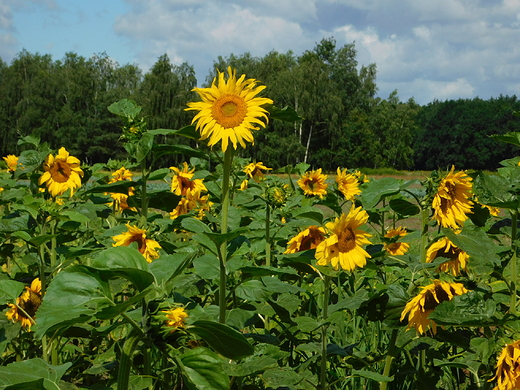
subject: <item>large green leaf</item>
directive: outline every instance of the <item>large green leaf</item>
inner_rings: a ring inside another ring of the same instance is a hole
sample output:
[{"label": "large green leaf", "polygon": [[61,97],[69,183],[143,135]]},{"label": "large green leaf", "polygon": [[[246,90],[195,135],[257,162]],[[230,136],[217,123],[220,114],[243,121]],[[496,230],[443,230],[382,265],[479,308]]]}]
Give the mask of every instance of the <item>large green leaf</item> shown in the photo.
[{"label": "large green leaf", "polygon": [[352,371],[352,375],[359,376],[379,382],[388,382],[393,380],[393,377],[390,377],[382,375],[378,373],[366,370],[357,370],[353,369]]},{"label": "large green leaf", "polygon": [[496,207],[516,210],[520,204],[518,198],[510,192],[512,189],[512,183],[510,179],[497,175],[481,173],[477,177],[474,182],[473,188],[479,199],[479,202],[486,205]]},{"label": "large green leaf", "polygon": [[280,120],[287,122],[294,122],[302,119],[292,107],[287,106],[281,109],[273,105],[272,105],[267,108],[268,112],[269,110],[269,115],[271,119],[275,119]]},{"label": "large green leaf", "polygon": [[236,330],[224,324],[210,321],[196,321],[189,327],[187,329],[190,333],[194,333],[200,337],[212,348],[217,352],[230,359],[236,360],[253,354],[254,350],[252,346],[242,334]]},{"label": "large green leaf", "polygon": [[500,264],[500,259],[497,254],[497,250],[502,250],[503,248],[498,247],[495,241],[490,238],[484,231],[476,227],[468,226],[463,229],[460,233],[456,234],[450,229],[443,229],[443,231],[450,240],[459,248],[467,253],[472,259],[478,259],[480,263],[491,263],[495,265]]},{"label": "large green leaf", "polygon": [[490,137],[495,139],[496,140],[512,144],[518,147],[520,147],[520,132],[509,132],[505,134],[499,134],[491,135]]},{"label": "large green leaf", "polygon": [[400,184],[398,180],[393,178],[387,177],[389,178],[376,179],[372,180],[366,184],[366,186],[363,190],[360,198],[364,208],[366,209],[370,209],[374,207],[383,199],[388,196],[394,195],[399,193],[400,189]]},{"label": "large green leaf", "polygon": [[8,303],[13,303],[16,299],[22,292],[24,288],[24,284],[16,281],[10,280],[0,280],[0,305]]},{"label": "large green leaf", "polygon": [[50,390],[60,390],[59,382],[61,378],[73,363],[68,363],[58,366],[53,366],[38,358],[12,363],[0,368],[0,389],[5,389],[11,387],[8,385],[16,385],[27,384],[27,387],[19,387],[17,388],[38,389],[42,389],[42,387],[38,387],[43,379],[43,389]]},{"label": "large green leaf", "polygon": [[109,111],[114,114],[125,118],[133,120],[140,113],[142,108],[138,105],[132,100],[127,99],[123,99],[119,101],[111,104],[108,108]]},{"label": "large green leaf", "polygon": [[223,368],[223,363],[222,358],[217,355],[213,352],[205,348],[199,347],[188,351],[177,357],[177,361],[182,371],[185,380],[190,390],[229,390],[230,382],[228,377]]},{"label": "large green leaf", "polygon": [[485,299],[482,293],[474,291],[469,292],[455,297],[450,301],[442,302],[428,317],[439,324],[449,324],[471,326],[482,326],[494,324],[496,322],[493,318],[496,311],[496,302],[490,299]]},{"label": "large green leaf", "polygon": [[170,191],[156,191],[148,193],[148,207],[170,212],[176,208],[181,198],[181,196],[176,195]]},{"label": "large green leaf", "polygon": [[147,132],[142,135],[142,136],[140,140],[135,144],[135,155],[132,157],[135,157],[137,162],[139,163],[144,160],[152,148],[154,139],[154,135]]}]

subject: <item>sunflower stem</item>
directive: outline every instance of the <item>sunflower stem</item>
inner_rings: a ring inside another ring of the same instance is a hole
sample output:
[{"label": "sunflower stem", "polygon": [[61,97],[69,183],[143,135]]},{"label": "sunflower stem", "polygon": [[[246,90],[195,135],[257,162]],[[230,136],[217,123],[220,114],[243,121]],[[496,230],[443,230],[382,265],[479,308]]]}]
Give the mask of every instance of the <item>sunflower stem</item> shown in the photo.
[{"label": "sunflower stem", "polygon": [[269,203],[266,203],[266,223],[265,228],[266,250],[266,266],[270,267],[271,263],[271,250],[270,229],[270,224],[271,212]]},{"label": "sunflower stem", "polygon": [[517,264],[517,247],[516,242],[517,234],[518,214],[518,210],[513,211],[515,212],[511,212],[511,221],[512,225],[511,238],[511,248],[512,252],[511,265],[511,299],[510,310],[511,314],[515,315],[517,306],[517,283],[518,279]]},{"label": "sunflower stem", "polygon": [[[222,195],[221,200],[222,204],[221,217],[221,234],[227,234],[228,225],[229,195],[230,194],[229,187],[232,162],[234,149],[232,147],[228,147],[224,154],[223,176],[222,185]],[[227,240],[221,244],[219,253],[220,261],[220,275],[219,298],[219,323],[225,323],[226,319],[226,292],[227,276],[226,271],[227,249]]]},{"label": "sunflower stem", "polygon": [[426,260],[426,249],[428,242],[428,226],[429,218],[428,220],[429,209],[427,208],[422,208],[421,213],[421,237],[420,258],[420,262],[425,264]]},{"label": "sunflower stem", "polygon": [[146,221],[147,219],[148,204],[147,193],[147,175],[146,158],[144,158],[141,162],[141,175],[142,173],[141,182],[142,180],[141,189],[141,214],[144,218]]},{"label": "sunflower stem", "polygon": [[[393,329],[390,338],[388,350],[388,353],[385,359],[385,364],[383,372],[383,375],[388,377],[390,375],[392,363],[396,356],[396,348],[395,344],[396,342],[399,329],[395,328],[397,329]],[[380,390],[386,390],[389,382],[380,382]]]},{"label": "sunflower stem", "polygon": [[[326,376],[327,372],[327,343],[328,345],[327,330],[328,327],[325,323],[322,327],[322,352],[321,356],[320,379],[320,389],[323,390],[327,389],[327,380]],[[322,317],[322,321],[325,321],[328,316],[328,308],[330,293],[329,289],[330,287],[330,276],[326,275],[324,277],[324,289],[323,300]]]}]

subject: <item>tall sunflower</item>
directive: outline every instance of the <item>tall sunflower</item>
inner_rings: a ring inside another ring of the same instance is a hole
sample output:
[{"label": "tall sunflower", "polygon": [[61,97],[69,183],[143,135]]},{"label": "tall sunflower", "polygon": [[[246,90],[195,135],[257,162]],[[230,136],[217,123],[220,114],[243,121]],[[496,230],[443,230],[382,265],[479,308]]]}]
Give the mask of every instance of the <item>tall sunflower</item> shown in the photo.
[{"label": "tall sunflower", "polygon": [[76,157],[69,155],[69,153],[63,146],[55,157],[49,153],[43,165],[44,173],[39,179],[39,186],[45,183],[48,190],[53,197],[64,194],[69,188],[71,197],[76,189],[81,186],[81,177],[83,177],[83,172],[80,168],[80,162]]},{"label": "tall sunflower", "polygon": [[15,172],[17,168],[18,164],[18,157],[14,155],[8,155],[5,157],[3,157],[7,165],[7,170],[10,172]]},{"label": "tall sunflower", "polygon": [[256,97],[266,86],[258,86],[255,79],[246,79],[244,74],[237,80],[236,71],[228,67],[228,78],[226,82],[224,73],[219,72],[218,77],[214,79],[211,88],[196,88],[192,90],[198,93],[203,101],[188,103],[188,110],[200,111],[195,115],[192,123],[196,123],[196,129],[200,131],[202,140],[209,138],[208,146],[212,147],[222,140],[222,151],[227,151],[229,142],[233,143],[233,148],[237,150],[237,142],[245,149],[247,141],[254,144],[253,130],[260,130],[256,125],[265,127],[268,120],[267,111],[262,105],[273,104],[272,99]]},{"label": "tall sunflower", "polygon": [[443,237],[443,238],[435,242],[428,248],[426,256],[426,262],[430,263],[439,258],[446,258],[446,261],[439,265],[438,271],[449,272],[454,276],[459,276],[462,270],[467,271],[467,264],[470,256],[451,242],[447,237]]},{"label": "tall sunflower", "polygon": [[294,237],[289,240],[287,244],[287,250],[283,253],[289,254],[316,248],[325,238],[326,231],[323,227],[313,226],[309,226],[308,228],[299,233]]},{"label": "tall sunflower", "polygon": [[318,170],[309,171],[304,174],[297,182],[300,187],[303,191],[305,195],[314,196],[318,196],[322,199],[327,193],[328,184],[326,183],[327,175],[321,173],[323,169],[319,168]]},{"label": "tall sunflower", "polygon": [[41,286],[41,282],[39,278],[35,278],[32,282],[30,286],[26,286],[24,291],[21,296],[16,299],[16,304],[7,304],[11,307],[6,313],[7,319],[15,322],[19,321],[22,327],[30,330],[34,322],[35,314],[39,307],[42,301]]},{"label": "tall sunflower", "polygon": [[272,170],[272,168],[267,168],[269,167],[264,166],[262,162],[257,162],[259,163],[251,163],[246,166],[242,171],[246,173],[248,177],[253,179],[257,182],[259,182],[265,178],[264,174],[262,171]]},{"label": "tall sunflower", "polygon": [[353,200],[355,196],[361,194],[361,190],[359,189],[359,185],[358,176],[348,173],[346,168],[342,170],[338,166],[337,171],[336,180],[338,190],[343,194],[346,200],[351,201]]},{"label": "tall sunflower", "polygon": [[423,334],[428,328],[432,328],[433,333],[436,333],[437,324],[428,317],[441,302],[450,301],[453,297],[469,292],[461,283],[449,283],[438,280],[434,280],[432,284],[423,287],[420,293],[407,303],[401,315],[400,319],[402,322],[408,313],[408,329],[415,327],[418,333]]},{"label": "tall sunflower", "polygon": [[115,247],[120,246],[128,246],[134,242],[136,242],[138,246],[138,250],[145,258],[150,264],[154,259],[159,257],[158,249],[162,249],[160,245],[156,240],[146,238],[146,230],[138,228],[129,224],[126,224],[128,231],[116,236],[111,237],[116,242],[112,245]]},{"label": "tall sunflower", "polygon": [[183,168],[171,167],[170,168],[174,173],[172,180],[171,191],[177,195],[186,196],[194,196],[202,191],[207,191],[202,179],[193,179],[195,168],[189,170],[188,164],[185,162],[183,162]]},{"label": "tall sunflower", "polygon": [[364,267],[366,264],[366,259],[371,257],[361,246],[371,242],[366,238],[372,236],[359,228],[366,223],[369,217],[367,212],[360,207],[356,208],[352,206],[348,215],[342,214],[340,218],[336,218],[334,222],[326,223],[326,227],[332,234],[317,246],[315,256],[318,261],[317,265],[324,265],[331,264],[336,271],[341,266],[342,269],[352,271],[357,267]]},{"label": "tall sunflower", "polygon": [[384,242],[384,250],[392,255],[404,255],[409,249],[410,245],[407,243],[397,241],[398,238],[406,236],[409,233],[403,227],[399,227],[394,229],[389,229],[386,233],[384,237],[390,239],[389,242]]},{"label": "tall sunflower", "polygon": [[495,376],[488,381],[497,380],[497,384],[492,390],[511,390],[520,389],[520,340],[519,340],[505,346],[502,351],[497,361],[496,372]]},{"label": "tall sunflower", "polygon": [[434,214],[433,218],[437,220],[443,227],[449,227],[457,230],[468,218],[466,214],[471,212],[471,205],[474,203],[470,200],[472,188],[472,178],[468,176],[463,170],[454,174],[454,165],[450,171],[441,181],[432,202],[432,207],[434,210]]}]

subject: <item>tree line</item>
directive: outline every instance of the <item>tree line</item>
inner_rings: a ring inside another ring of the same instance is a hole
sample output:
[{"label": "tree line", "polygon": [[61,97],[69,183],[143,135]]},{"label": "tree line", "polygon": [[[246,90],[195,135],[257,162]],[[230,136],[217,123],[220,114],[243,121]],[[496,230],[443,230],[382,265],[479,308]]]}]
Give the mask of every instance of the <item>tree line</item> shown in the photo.
[{"label": "tree line", "polygon": [[[354,43],[338,47],[333,38],[327,38],[302,54],[270,52],[263,57],[255,57],[248,53],[217,58],[202,86],[209,86],[219,70],[224,72],[228,66],[236,67],[238,75],[245,74],[267,86],[264,95],[273,99],[277,108],[292,107],[302,119],[295,122],[270,121],[267,127],[255,133],[255,145],[239,152],[240,157],[248,157],[274,168],[303,162],[332,171],[338,166],[352,168],[384,168],[430,170],[456,165],[460,169],[497,169],[500,161],[515,155],[511,146],[495,142],[489,135],[520,130],[520,118],[513,115],[513,111],[520,111],[520,103],[515,96],[502,96],[485,100],[479,98],[437,101],[421,106],[412,99],[402,103],[395,90],[387,99],[377,98],[376,64],[358,65]],[[174,66],[166,55],[161,56],[145,75],[138,66],[129,64],[120,66],[105,53],[87,58],[68,52],[63,59],[54,61],[50,55],[32,54],[24,50],[17,55],[9,65],[0,59],[0,154],[19,154],[22,147],[17,142],[20,137],[35,135],[55,149],[65,146],[72,154],[89,164],[127,157],[119,138],[121,134],[121,121],[106,109],[110,104],[124,98],[133,99],[141,106],[150,129],[161,128],[178,129],[190,123],[194,113],[184,111],[186,103],[198,99],[192,89],[198,85],[194,69],[189,63]],[[181,164],[184,156],[164,156],[159,163],[163,166]],[[163,139],[164,143],[186,143],[191,141],[181,137]],[[192,146],[205,147],[192,141]]]}]

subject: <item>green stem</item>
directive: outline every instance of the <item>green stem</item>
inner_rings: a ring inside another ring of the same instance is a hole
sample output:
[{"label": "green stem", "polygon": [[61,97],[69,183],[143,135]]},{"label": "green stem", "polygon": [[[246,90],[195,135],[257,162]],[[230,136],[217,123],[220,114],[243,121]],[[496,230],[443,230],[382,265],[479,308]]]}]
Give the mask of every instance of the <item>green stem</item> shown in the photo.
[{"label": "green stem", "polygon": [[271,263],[271,249],[270,228],[270,223],[271,213],[270,206],[267,202],[266,205],[266,223],[265,228],[266,250],[266,266],[270,267]]},{"label": "green stem", "polygon": [[[391,368],[393,361],[396,356],[396,347],[395,345],[399,329],[393,329],[390,337],[388,353],[385,359],[385,364],[383,372],[383,376],[390,376]],[[386,390],[389,382],[380,382],[380,390]]]},{"label": "green stem", "polygon": [[[327,330],[328,326],[324,324],[322,327],[322,353],[321,357],[320,378],[320,389],[323,390],[327,389],[327,380],[326,376],[327,372],[327,343],[328,345]],[[324,275],[324,289],[323,300],[322,317],[322,321],[326,321],[328,314],[328,308],[330,293],[329,289],[330,287],[330,276]]]},{"label": "green stem", "polygon": [[[57,242],[56,237],[52,237],[51,240],[50,260],[51,274],[55,271],[54,270],[56,266],[56,250]],[[51,226],[51,235],[55,236],[56,230],[57,220],[53,219]]]},{"label": "green stem", "polygon": [[123,346],[123,347],[119,363],[118,377],[117,386],[117,390],[128,390],[129,386],[129,380],[131,364],[131,359],[134,351],[137,345],[140,340],[140,334],[133,328],[130,333]]},{"label": "green stem", "polygon": [[[221,233],[226,235],[228,227],[228,214],[230,199],[230,193],[229,188],[231,169],[233,157],[234,149],[229,146],[224,155],[223,175],[222,186],[222,195],[221,200],[222,204],[221,217]],[[227,241],[224,241],[221,245],[219,253],[220,261],[220,275],[219,298],[219,323],[225,323],[226,319],[226,295],[227,275],[226,271],[227,251]]]},{"label": "green stem", "polygon": [[148,176],[146,164],[146,158],[141,161],[141,170],[142,174],[141,179],[142,183],[141,186],[141,214],[144,218],[146,221],[147,217],[148,206],[147,191],[147,176]]},{"label": "green stem", "polygon": [[426,261],[426,248],[428,244],[428,224],[429,220],[428,216],[429,212],[428,208],[423,208],[421,211],[421,238],[420,257],[420,261],[423,263],[427,262]]},{"label": "green stem", "polygon": [[510,311],[512,315],[516,314],[517,302],[517,286],[518,282],[517,261],[517,249],[516,242],[517,234],[518,214],[518,210],[513,211],[511,214],[512,229],[511,234],[511,248],[512,252],[511,265],[511,298]]}]

